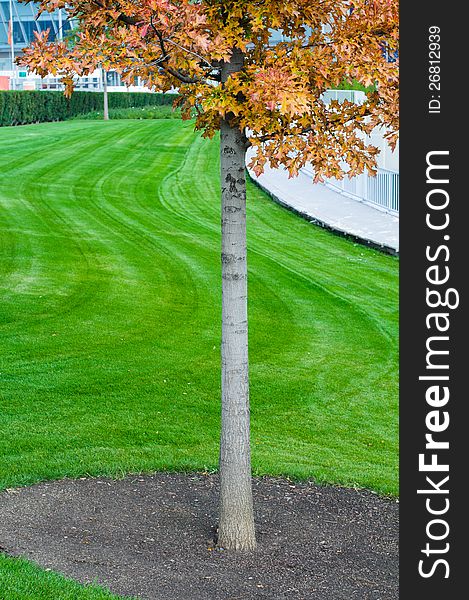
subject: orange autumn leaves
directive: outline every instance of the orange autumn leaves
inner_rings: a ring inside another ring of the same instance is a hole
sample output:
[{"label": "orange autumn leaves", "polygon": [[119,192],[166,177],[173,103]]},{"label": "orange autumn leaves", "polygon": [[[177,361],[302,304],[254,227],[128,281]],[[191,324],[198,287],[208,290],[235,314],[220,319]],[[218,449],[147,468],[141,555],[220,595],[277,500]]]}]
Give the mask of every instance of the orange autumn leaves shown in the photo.
[{"label": "orange autumn leaves", "polygon": [[[181,92],[178,102],[186,119],[195,115],[197,128],[210,138],[219,128],[221,117],[228,117],[232,125],[247,130],[250,143],[256,150],[251,166],[259,174],[268,161],[274,166],[282,164],[294,175],[305,163],[312,163],[318,176],[342,176],[344,170],[351,175],[375,168],[376,149],[368,144],[366,134],[381,126],[391,145],[396,143],[398,128],[398,0],[267,0],[261,1],[225,0],[71,0],[66,3],[69,15],[79,27],[73,41],[57,43],[41,33],[25,52],[22,62],[43,76],[49,72],[62,76],[70,93],[74,74],[87,74],[99,65],[119,71],[128,83],[139,75],[151,87],[165,91],[177,86]],[[345,81],[355,81],[371,88],[362,106],[347,102],[325,105],[321,98],[325,90],[339,86]],[[220,63],[229,60],[234,46],[244,53],[244,68],[220,85]],[[48,0],[41,3],[43,11],[66,6],[62,0]],[[271,40],[273,30],[281,32],[283,41],[274,45]]]}]

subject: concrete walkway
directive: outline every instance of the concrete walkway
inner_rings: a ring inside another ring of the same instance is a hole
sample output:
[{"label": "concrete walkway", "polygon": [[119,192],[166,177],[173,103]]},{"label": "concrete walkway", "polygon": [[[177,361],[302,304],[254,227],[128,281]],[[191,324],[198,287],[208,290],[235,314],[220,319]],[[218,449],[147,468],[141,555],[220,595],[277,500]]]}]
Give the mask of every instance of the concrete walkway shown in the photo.
[{"label": "concrete walkway", "polygon": [[307,219],[344,236],[348,236],[360,242],[393,254],[399,254],[399,218],[336,192],[322,184],[314,184],[309,176],[301,172],[297,178],[288,179],[288,171],[282,168],[274,169],[266,166],[264,174],[259,177],[249,170],[252,179],[277,202]]}]

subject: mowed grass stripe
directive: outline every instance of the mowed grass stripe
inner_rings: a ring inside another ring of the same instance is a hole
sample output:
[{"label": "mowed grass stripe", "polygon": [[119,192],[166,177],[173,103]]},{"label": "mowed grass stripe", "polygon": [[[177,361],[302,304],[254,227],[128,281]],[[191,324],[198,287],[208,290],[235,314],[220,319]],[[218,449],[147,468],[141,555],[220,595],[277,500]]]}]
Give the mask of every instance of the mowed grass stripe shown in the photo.
[{"label": "mowed grass stripe", "polygon": [[[352,284],[349,276],[341,287],[332,285],[330,280],[325,280],[323,274],[303,267],[310,267],[312,246],[307,242],[312,239],[306,232],[311,233],[311,226],[304,224],[303,236],[297,236],[294,245],[285,240],[281,253],[268,251],[275,239],[272,233],[272,225],[277,225],[277,233],[284,231],[285,211],[278,209],[279,220],[272,220],[272,210],[265,210],[265,202],[259,207],[260,196],[252,206],[256,217],[263,220],[264,228],[257,226],[250,237],[258,241],[257,245],[251,244],[252,252],[258,256],[251,262],[251,286],[267,279],[268,283],[253,298],[262,298],[262,305],[269,306],[269,315],[283,313],[289,326],[297,320],[298,327],[290,327],[285,336],[279,336],[279,346],[285,355],[287,342],[296,349],[295,359],[298,355],[297,341],[294,334],[297,330],[304,338],[305,328],[311,325],[311,302],[316,312],[324,311],[315,324],[320,326],[322,332],[312,330],[312,339],[325,338],[322,347],[326,351],[315,357],[313,361],[334,362],[339,370],[343,355],[337,360],[327,355],[327,350],[332,349],[333,355],[342,344],[342,337],[346,328],[352,328],[357,336],[363,335],[360,355],[355,355],[356,347],[350,348],[352,361],[356,362],[359,377],[350,380],[347,386],[354,394],[353,404],[363,409],[360,392],[367,377],[370,390],[382,377],[382,372],[388,367],[395,374],[396,344],[395,330],[391,330],[367,308],[371,299],[341,293]],[[190,190],[194,195],[194,183],[192,179],[177,181],[176,191],[173,195],[162,186],[160,195],[167,199],[166,206],[170,209],[175,204],[180,207],[177,212],[179,217],[187,223],[203,223],[211,233],[218,224],[218,204],[204,202],[183,204],[182,199],[189,198]],[[305,299],[299,304],[308,306],[305,315],[298,304],[298,286],[292,288],[286,280],[284,285],[279,285],[279,266],[287,271],[284,275],[289,281],[293,276],[306,281]],[[201,148],[207,152],[206,146],[200,138],[191,146],[189,163],[199,172],[198,163],[202,155]],[[381,362],[380,369],[363,369],[360,360],[367,360],[367,353]],[[349,259],[358,262],[365,262],[363,248],[357,246]],[[202,184],[197,191],[197,197],[206,198],[206,178],[201,177]],[[340,281],[347,273],[337,273],[337,264],[328,277]],[[366,291],[376,296],[375,286],[369,276]],[[303,248],[304,263],[298,271],[298,251]],[[320,298],[315,302],[311,294],[313,288],[319,288]],[[353,281],[354,287],[359,289],[362,297],[364,282]],[[212,146],[211,162],[217,163],[216,146]],[[261,255],[271,260],[257,269]],[[332,305],[336,306],[337,314],[331,319],[329,314]],[[275,288],[280,288],[276,296],[277,304],[274,308],[273,296]],[[322,296],[328,294],[332,296],[326,304],[322,300]],[[326,256],[330,254],[331,248],[322,248]],[[263,218],[266,213],[271,217],[268,223]],[[333,334],[338,338],[335,343],[330,343]],[[284,260],[289,256],[295,256],[295,261]],[[308,357],[304,357],[300,362],[307,365]],[[366,329],[359,323],[368,320]],[[370,336],[370,330],[374,327],[378,330]],[[350,250],[351,244],[346,241],[345,246]],[[297,223],[298,219],[291,214],[292,220]],[[389,288],[383,298],[385,304]],[[268,342],[272,344],[272,331]],[[168,188],[173,180],[168,178]],[[251,188],[251,193],[256,193],[255,188]],[[344,408],[339,404],[339,413]],[[393,317],[397,317],[394,306]],[[378,346],[372,345],[378,339]],[[326,235],[328,242],[332,239]],[[273,270],[272,260],[276,266]],[[327,379],[330,373],[325,373]]]},{"label": "mowed grass stripe", "polygon": [[[206,141],[193,132],[190,122],[130,121],[56,123],[0,130],[0,147],[9,149],[1,158],[5,168],[0,175],[1,295],[0,486],[26,485],[41,479],[90,474],[118,475],[125,472],[217,468],[219,420],[220,265],[218,141]],[[253,465],[256,473],[281,474],[327,482],[368,487],[384,493],[397,493],[397,260],[336,237],[309,224],[272,203],[261,191],[249,184],[249,294],[253,432]]]}]

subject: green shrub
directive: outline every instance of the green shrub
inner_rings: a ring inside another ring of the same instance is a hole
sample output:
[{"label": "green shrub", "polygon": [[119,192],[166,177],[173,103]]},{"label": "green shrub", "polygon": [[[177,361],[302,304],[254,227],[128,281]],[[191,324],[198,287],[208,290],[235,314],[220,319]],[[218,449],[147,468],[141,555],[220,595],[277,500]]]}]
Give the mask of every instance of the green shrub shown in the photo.
[{"label": "green shrub", "polygon": [[[33,123],[64,120],[72,117],[102,110],[103,104],[103,92],[74,92],[71,98],[67,100],[61,91],[0,91],[0,126],[21,125]],[[160,106],[171,105],[176,98],[175,94],[149,93],[109,92],[109,109],[118,109],[141,108],[147,106]]]},{"label": "green shrub", "polygon": [[[181,114],[179,109],[173,109],[172,106],[166,105],[164,106],[160,105],[158,106],[153,106],[130,108],[111,108],[109,111],[109,117],[111,120],[120,119],[132,119],[136,120],[149,119],[169,119],[180,118]],[[72,117],[73,119],[96,120],[103,120],[103,110],[99,110],[74,117]]]},{"label": "green shrub", "polygon": [[351,81],[344,80],[341,84],[336,87],[336,89],[345,90],[351,90],[367,92],[373,91],[377,88],[374,84],[367,87],[364,86],[355,79]]}]

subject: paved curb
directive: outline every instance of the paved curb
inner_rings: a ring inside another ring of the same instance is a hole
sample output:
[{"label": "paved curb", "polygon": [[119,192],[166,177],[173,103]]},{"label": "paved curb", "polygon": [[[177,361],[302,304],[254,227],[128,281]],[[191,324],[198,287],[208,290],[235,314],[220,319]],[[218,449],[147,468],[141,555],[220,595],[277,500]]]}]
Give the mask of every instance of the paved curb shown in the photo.
[{"label": "paved curb", "polygon": [[368,238],[354,234],[348,231],[342,229],[296,208],[287,202],[283,200],[264,185],[259,182],[256,178],[252,176],[248,168],[247,170],[250,180],[263,191],[275,202],[298,216],[339,236],[369,247],[393,256],[399,256],[399,250],[391,246],[382,244]]}]

